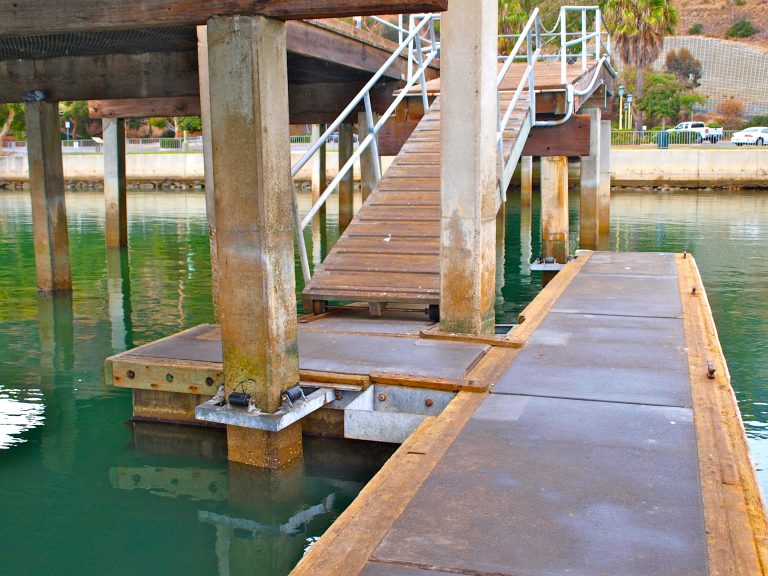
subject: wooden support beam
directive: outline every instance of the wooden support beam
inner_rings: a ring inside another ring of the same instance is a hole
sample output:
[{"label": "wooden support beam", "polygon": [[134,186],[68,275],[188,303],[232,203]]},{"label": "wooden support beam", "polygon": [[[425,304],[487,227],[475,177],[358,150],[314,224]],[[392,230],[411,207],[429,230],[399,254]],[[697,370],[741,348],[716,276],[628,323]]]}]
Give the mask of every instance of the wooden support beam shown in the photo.
[{"label": "wooden support beam", "polygon": [[600,147],[599,157],[600,173],[600,182],[598,198],[598,212],[599,234],[608,236],[610,229],[611,177],[610,156],[611,144],[611,120],[601,120]]},{"label": "wooden support beam", "polygon": [[25,115],[27,124],[29,176],[32,205],[34,244],[38,290],[44,292],[71,290],[72,286],[63,169],[58,102],[31,102],[26,104]]},{"label": "wooden support beam", "polygon": [[125,99],[159,97],[195,96],[199,94],[197,59],[195,52],[170,52],[166,53],[120,54],[88,57],[61,57],[37,60],[0,60],[0,102],[22,102],[27,92],[39,89],[45,91],[49,100]]},{"label": "wooden support beam", "polygon": [[590,119],[590,147],[589,154],[580,158],[580,240],[579,244],[582,249],[596,250],[598,241],[598,200],[600,184],[601,112],[599,108],[590,108],[589,113]]},{"label": "wooden support beam", "polygon": [[166,97],[130,99],[89,100],[89,117],[94,118],[137,118],[160,117],[189,116],[201,116],[201,103],[198,95],[181,97]]},{"label": "wooden support beam", "polygon": [[[335,120],[348,104],[366,84],[362,80],[349,82],[289,84],[289,107],[291,124],[312,124],[329,123]],[[91,118],[138,118],[172,116],[193,116],[201,115],[200,98],[196,95],[184,97],[167,97],[132,99],[94,100],[89,101],[89,110]],[[381,113],[392,103],[394,91],[399,88],[401,81],[381,82],[371,93],[372,110]],[[361,104],[359,111],[363,109]]]},{"label": "wooden support beam", "polygon": [[200,96],[196,100],[203,130],[203,151],[206,215],[209,231],[209,245],[211,268],[211,283],[214,314],[216,320],[220,322],[219,289],[219,271],[216,227],[215,190],[211,114],[211,110],[208,56],[208,43],[207,26],[197,26],[198,44],[198,60]]},{"label": "wooden support beam", "polygon": [[69,0],[65,2],[54,0],[0,0],[0,12],[4,15],[0,22],[0,36],[108,31],[150,27],[195,26],[203,24],[210,18],[216,16],[265,16],[287,20],[298,20],[312,18],[329,18],[362,15],[433,12],[447,9],[448,0],[215,0],[203,2],[192,0],[104,0],[97,2],[90,0]]},{"label": "wooden support beam", "polygon": [[520,186],[521,192],[521,205],[526,206],[530,206],[532,202],[533,184],[533,158],[530,156],[522,156],[520,160],[521,168],[521,182]]},{"label": "wooden support beam", "polygon": [[[219,264],[221,327],[226,392],[247,392],[260,409],[272,413],[279,409],[281,393],[299,382],[293,231],[291,190],[286,43],[285,23],[257,16],[213,17],[208,24],[209,67],[217,243]],[[260,467],[280,467],[301,456],[301,424],[297,423],[276,434],[232,426],[228,427],[228,459]]]},{"label": "wooden support beam", "polygon": [[[354,171],[350,170],[348,174],[343,178],[339,185],[338,197],[339,209],[339,228],[340,232],[345,230],[351,222],[354,216]],[[353,136],[353,125],[349,123],[343,123],[339,130],[338,159],[338,167],[339,172],[353,154],[354,143]]]},{"label": "wooden support beam", "polygon": [[590,115],[574,115],[567,123],[558,126],[533,128],[530,133],[523,150],[523,156],[568,156],[572,157],[583,156],[588,156],[590,152]]},{"label": "wooden support beam", "polygon": [[103,128],[105,220],[105,228],[106,244],[108,248],[123,247],[128,246],[127,203],[126,164],[126,144],[124,119],[103,119],[102,124]]},{"label": "wooden support beam", "polygon": [[496,135],[497,121],[496,70],[498,4],[496,0],[451,0],[450,8],[441,21],[443,58],[441,84],[441,211],[440,254],[440,331],[470,334],[493,334],[495,330],[494,302],[495,298],[497,171]]},{"label": "wooden support beam", "polygon": [[565,263],[569,254],[569,226],[568,203],[568,157],[542,157],[541,162],[541,211],[542,245],[543,257],[554,257],[558,263]]}]

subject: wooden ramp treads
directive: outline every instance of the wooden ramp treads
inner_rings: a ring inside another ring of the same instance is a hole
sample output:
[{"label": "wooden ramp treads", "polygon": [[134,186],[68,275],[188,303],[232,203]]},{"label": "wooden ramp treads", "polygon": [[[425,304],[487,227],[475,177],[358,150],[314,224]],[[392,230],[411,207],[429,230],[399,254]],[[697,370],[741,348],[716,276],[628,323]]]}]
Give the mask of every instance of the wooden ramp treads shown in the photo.
[{"label": "wooden ramp treads", "polygon": [[[348,301],[416,303],[435,304],[439,302],[440,188],[440,137],[441,117],[439,97],[416,128],[382,179],[303,291],[305,307],[312,301]],[[529,112],[527,91],[518,103],[505,135],[505,159],[509,158],[519,135],[527,136],[527,130],[521,130]],[[502,102],[510,103],[511,95],[502,95]]]}]

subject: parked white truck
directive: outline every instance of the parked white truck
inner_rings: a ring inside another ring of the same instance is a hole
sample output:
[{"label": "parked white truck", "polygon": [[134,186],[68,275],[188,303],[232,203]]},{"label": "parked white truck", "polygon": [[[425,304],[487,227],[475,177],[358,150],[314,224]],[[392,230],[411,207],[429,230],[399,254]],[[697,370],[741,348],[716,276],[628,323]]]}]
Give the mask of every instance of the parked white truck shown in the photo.
[{"label": "parked white truck", "polygon": [[690,133],[690,143],[701,143],[707,141],[712,143],[716,143],[723,138],[723,129],[707,127],[704,122],[684,122],[667,131],[675,133]]}]

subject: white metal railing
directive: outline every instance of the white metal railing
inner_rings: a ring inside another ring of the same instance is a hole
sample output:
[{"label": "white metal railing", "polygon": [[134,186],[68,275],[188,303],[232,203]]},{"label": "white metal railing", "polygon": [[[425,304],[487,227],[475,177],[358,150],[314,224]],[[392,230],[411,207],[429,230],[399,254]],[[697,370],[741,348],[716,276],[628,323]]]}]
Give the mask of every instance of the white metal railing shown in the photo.
[{"label": "white metal railing", "polygon": [[[426,71],[439,54],[439,48],[434,30],[434,26],[437,16],[433,14],[410,15],[408,33],[402,28],[403,41],[377,72],[372,77],[335,120],[292,168],[292,177],[297,174],[329,140],[347,118],[351,114],[362,104],[364,108],[368,135],[359,142],[357,148],[339,171],[337,175],[322,193],[302,220],[299,213],[298,200],[295,186],[292,186],[293,213],[295,229],[299,246],[302,269],[305,283],[311,278],[309,263],[303,232],[330,196],[353,169],[355,164],[366,151],[370,150],[376,181],[380,180],[381,176],[377,137],[380,131],[395,112],[410,90],[418,81],[421,86],[421,97],[425,112],[429,107],[426,81]],[[377,121],[374,117],[371,102],[370,93],[388,69],[402,57],[403,53],[407,53],[409,72],[404,86],[387,109]],[[412,58],[416,65],[411,68]],[[429,49],[425,46],[425,42],[429,42]],[[422,33],[429,34],[425,39]]]},{"label": "white metal railing", "polygon": [[[616,74],[610,63],[610,37],[599,6],[562,6],[556,24],[548,31],[543,25],[538,8],[534,10],[520,34],[499,36],[500,38],[516,42],[508,54],[498,57],[504,62],[497,80],[499,109],[497,142],[498,148],[500,202],[504,201],[506,190],[522,149],[516,149],[504,164],[504,133],[523,93],[527,89],[529,100],[529,117],[522,130],[528,130],[534,126],[555,126],[567,122],[573,114],[575,96],[581,96],[591,93],[600,77],[600,71],[605,66],[615,78]],[[536,120],[535,97],[536,91],[534,70],[537,61],[560,61],[560,83],[565,87],[550,91],[565,93],[566,111],[562,118],[555,120]],[[503,83],[512,65],[518,61],[525,62],[525,68],[506,108],[502,108],[502,95],[510,93],[504,89]],[[593,64],[595,71],[586,86],[577,89],[569,82],[568,66],[581,61],[582,72],[586,72]],[[568,14],[577,14],[581,17],[574,21]],[[594,27],[588,26],[591,18]],[[517,134],[518,141],[524,140]]]},{"label": "white metal railing", "polygon": [[[702,136],[696,131],[667,131],[666,144],[670,146],[683,145],[681,146],[716,144],[730,145],[732,137],[736,130],[729,130]],[[612,130],[611,135],[611,147],[656,147],[659,143],[659,134],[663,131],[655,130],[636,131],[624,130]]]}]

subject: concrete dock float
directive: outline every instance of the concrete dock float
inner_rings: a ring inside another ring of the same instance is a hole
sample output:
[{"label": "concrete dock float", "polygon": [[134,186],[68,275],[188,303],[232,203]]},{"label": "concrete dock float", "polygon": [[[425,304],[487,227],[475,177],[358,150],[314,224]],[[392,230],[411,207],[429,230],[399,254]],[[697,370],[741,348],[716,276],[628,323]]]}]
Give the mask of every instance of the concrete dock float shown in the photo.
[{"label": "concrete dock float", "polygon": [[[345,436],[345,406],[370,389],[379,408],[405,402],[415,390],[437,398],[438,391],[452,395],[420,416],[396,453],[296,567],[293,575],[355,574],[416,576],[420,574],[523,575],[581,574],[638,575],[765,574],[766,561],[766,517],[735,399],[702,282],[691,254],[580,252],[521,314],[521,324],[496,338],[442,334],[418,311],[389,313],[379,320],[366,316],[367,308],[336,310],[301,324],[299,342],[303,385],[334,387],[338,399],[306,419],[304,432]],[[165,407],[213,394],[198,384],[221,373],[220,341],[215,326],[207,325],[112,358],[109,362],[114,384],[166,395]]]}]

